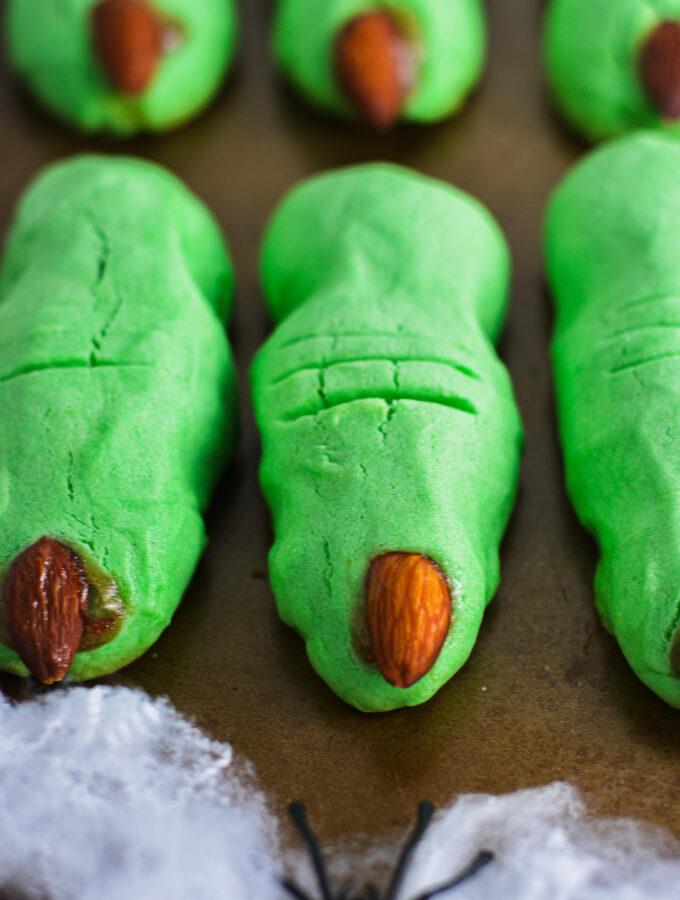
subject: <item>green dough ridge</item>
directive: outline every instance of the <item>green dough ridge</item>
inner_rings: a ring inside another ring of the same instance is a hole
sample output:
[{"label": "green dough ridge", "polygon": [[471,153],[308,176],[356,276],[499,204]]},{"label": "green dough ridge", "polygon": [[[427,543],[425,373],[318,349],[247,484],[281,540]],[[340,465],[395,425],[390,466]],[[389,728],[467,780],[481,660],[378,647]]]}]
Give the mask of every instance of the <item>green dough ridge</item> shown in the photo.
[{"label": "green dough ridge", "polygon": [[419,38],[422,55],[417,86],[407,101],[401,118],[425,123],[438,120],[455,112],[481,77],[486,55],[486,19],[480,0],[389,0],[383,3],[372,0],[278,0],[274,31],[274,52],[277,63],[288,79],[317,107],[351,118],[356,117],[334,74],[333,47],[337,35],[350,20],[360,14],[377,9],[393,10],[413,23]]},{"label": "green dough ridge", "polygon": [[680,707],[680,679],[673,673],[668,654],[680,620],[680,261],[676,247],[680,221],[680,146],[676,139],[650,131],[620,138],[592,154],[559,186],[550,203],[546,227],[547,266],[557,312],[553,351],[559,420],[569,494],[583,524],[594,534],[602,550],[595,582],[596,603],[604,625],[614,633],[630,665],[641,680],[672,706]]},{"label": "green dough ridge", "polygon": [[[9,237],[0,276],[0,477],[0,582],[16,554],[44,535],[62,540],[114,580],[126,610],[121,630],[107,645],[76,654],[68,677],[75,682],[114,671],[143,653],[163,631],[179,602],[206,542],[201,513],[235,440],[236,390],[234,366],[224,327],[232,303],[233,273],[220,233],[204,206],[169,173],[150,163],[126,158],[82,157],[48,168],[23,196]],[[25,676],[27,670],[14,651],[0,643],[0,668]]]},{"label": "green dough ridge", "polygon": [[641,47],[649,34],[664,20],[680,20],[680,0],[551,0],[546,15],[544,34],[544,59],[549,85],[556,103],[571,124],[592,141],[640,128],[657,128],[680,134],[680,121],[665,121],[647,97],[638,70]]},{"label": "green dough ridge", "polygon": [[199,112],[216,93],[234,56],[237,39],[237,17],[233,0],[150,0],[159,13],[180,25],[185,36],[179,46],[164,54],[149,86],[140,96],[130,97],[118,93],[110,84],[93,50],[90,24],[91,12],[97,0],[9,0],[7,11],[7,48],[12,65],[35,97],[55,115],[85,132],[109,132],[123,137],[141,131],[165,130],[179,125]]},{"label": "green dough ridge", "polygon": [[[279,324],[254,361],[252,377],[256,416],[262,435],[261,483],[272,512],[276,540],[270,555],[270,578],[281,617],[304,637],[311,664],[338,695],[363,711],[382,711],[426,701],[463,665],[473,647],[485,607],[497,588],[499,576],[498,546],[514,499],[522,435],[509,377],[492,346],[505,316],[510,260],[502,234],[488,212],[471,197],[447,185],[394,166],[374,163],[317,177],[296,188],[283,202],[268,228],[262,255],[262,278],[271,313]],[[453,592],[453,624],[435,666],[408,689],[393,688],[364,656],[364,585],[370,561],[391,549],[422,553],[440,564]]]}]

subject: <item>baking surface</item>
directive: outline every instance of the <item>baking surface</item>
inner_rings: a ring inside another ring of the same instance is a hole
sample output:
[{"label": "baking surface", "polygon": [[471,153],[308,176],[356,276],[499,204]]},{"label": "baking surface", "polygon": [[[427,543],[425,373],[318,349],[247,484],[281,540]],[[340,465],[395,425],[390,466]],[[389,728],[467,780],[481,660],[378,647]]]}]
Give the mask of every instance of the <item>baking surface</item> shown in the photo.
[{"label": "baking surface", "polygon": [[[312,113],[280,85],[268,54],[269,4],[264,0],[241,0],[242,44],[239,66],[216,103],[201,118],[175,134],[120,143],[83,139],[48,119],[25,99],[2,65],[0,79],[0,232],[5,235],[16,199],[30,177],[47,162],[86,150],[137,154],[168,166],[207,202],[227,235],[237,270],[239,293],[231,334],[241,377],[243,436],[236,458],[226,473],[208,515],[210,544],[171,626],[146,656],[104,682],[143,688],[152,695],[167,695],[179,710],[253,762],[259,782],[280,819],[291,799],[304,800],[319,836],[327,842],[365,833],[367,845],[380,835],[409,826],[419,800],[427,798],[442,806],[463,792],[504,792],[563,779],[579,786],[593,812],[629,815],[661,824],[680,835],[680,715],[643,686],[629,670],[615,642],[600,626],[593,606],[594,545],[575,520],[564,492],[547,351],[552,317],[542,274],[540,226],[548,191],[585,149],[549,112],[540,71],[539,28],[543,4],[537,0],[489,0],[490,60],[484,83],[459,118],[432,128],[401,127],[390,136],[375,136]],[[502,586],[488,611],[475,649],[467,665],[427,705],[385,714],[365,715],[341,702],[310,669],[301,639],[278,620],[265,572],[271,535],[268,514],[257,485],[259,446],[248,395],[247,369],[270,328],[257,282],[257,255],[263,229],[280,195],[301,178],[332,167],[380,158],[403,163],[467,189],[490,207],[508,237],[515,262],[511,308],[501,352],[513,378],[527,438],[519,499],[502,550]],[[45,689],[2,675],[0,686],[11,697],[25,697]]]}]

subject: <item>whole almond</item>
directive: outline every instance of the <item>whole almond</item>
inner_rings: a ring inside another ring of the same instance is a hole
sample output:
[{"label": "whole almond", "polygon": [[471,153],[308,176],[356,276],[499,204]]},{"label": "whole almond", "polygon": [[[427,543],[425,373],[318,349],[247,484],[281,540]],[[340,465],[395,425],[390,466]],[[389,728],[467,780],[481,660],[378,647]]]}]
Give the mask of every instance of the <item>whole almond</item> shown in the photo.
[{"label": "whole almond", "polygon": [[401,552],[389,552],[374,559],[368,573],[366,587],[366,611],[368,628],[375,660],[384,678],[396,687],[407,688],[414,684],[430,670],[438,656],[449,629],[451,617],[451,594],[445,575],[434,561],[421,554]]},{"label": "whole almond", "polygon": [[92,9],[92,26],[94,50],[108,78],[114,87],[123,94],[138,95],[148,88],[164,50],[164,23],[150,4],[141,0],[102,0]]},{"label": "whole almond", "polygon": [[18,556],[11,565],[3,589],[7,626],[12,645],[36,679],[46,684],[60,681],[67,673],[82,638],[87,612],[88,585],[81,562],[75,553],[59,542],[44,536]]},{"label": "whole almond", "polygon": [[359,15],[351,20],[338,35],[335,45],[335,65],[339,80],[345,92],[363,117],[378,130],[384,131],[393,126],[400,116],[406,98],[414,86],[416,75],[416,65],[414,48],[393,17],[386,11],[379,10]]},{"label": "whole almond", "polygon": [[640,74],[643,85],[649,98],[664,118],[672,120],[680,117],[680,21],[664,21],[653,30],[643,45],[640,57]]}]

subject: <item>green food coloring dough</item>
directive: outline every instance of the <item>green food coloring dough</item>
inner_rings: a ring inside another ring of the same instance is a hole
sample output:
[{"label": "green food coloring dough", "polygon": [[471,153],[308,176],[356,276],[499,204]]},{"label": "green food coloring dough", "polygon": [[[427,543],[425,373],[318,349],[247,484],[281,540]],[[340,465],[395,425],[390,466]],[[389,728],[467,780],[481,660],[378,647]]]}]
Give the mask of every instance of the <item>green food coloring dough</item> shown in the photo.
[{"label": "green food coloring dough", "polygon": [[646,94],[639,72],[640,53],[646,39],[663,20],[680,20],[680,0],[551,0],[546,16],[544,38],[544,58],[549,84],[557,105],[572,125],[590,139],[596,140],[639,128],[658,128],[680,133],[680,121],[669,121],[662,118]]},{"label": "green food coloring dough", "polygon": [[668,703],[680,708],[680,682],[668,657],[680,620],[680,265],[677,234],[680,227],[680,144],[668,136],[644,132],[620,138],[592,154],[571,173],[553,196],[547,217],[546,240],[547,266],[557,311],[553,351],[559,420],[569,494],[583,524],[594,534],[602,550],[595,582],[596,604],[605,627],[613,632],[634,672]]},{"label": "green food coloring dough", "polygon": [[396,20],[406,25],[418,55],[418,73],[415,88],[407,99],[402,115],[402,119],[425,123],[438,120],[456,111],[479,80],[484,65],[486,48],[486,20],[480,0],[390,0],[384,3],[373,0],[278,0],[274,34],[274,53],[279,66],[289,80],[317,107],[348,117],[356,116],[336,76],[334,60],[334,44],[339,33],[355,16],[378,9],[394,12]]},{"label": "green food coloring dough", "polygon": [[[426,701],[462,666],[473,648],[485,606],[497,588],[499,577],[498,545],[514,499],[522,435],[509,377],[493,349],[506,309],[510,260],[504,240],[491,215],[471,197],[447,185],[390,165],[376,164],[318,176],[294,190],[284,201],[267,231],[262,258],[262,276],[270,310],[278,325],[253,364],[252,377],[256,416],[262,435],[261,482],[273,515],[275,542],[270,555],[270,578],[281,617],[304,637],[312,666],[344,700],[364,711],[382,711]],[[434,560],[443,570],[453,593],[452,624],[434,668],[409,689],[390,686],[370,658],[364,611],[364,582],[372,559],[387,551],[417,552]]]},{"label": "green food coloring dough", "polygon": [[[14,556],[44,535],[71,545],[87,565],[111,579],[124,608],[122,625],[114,639],[94,650],[77,652],[68,675],[73,681],[88,679],[113,671],[145,652],[167,625],[184,592],[205,543],[202,515],[217,477],[235,442],[235,371],[224,327],[232,303],[232,269],[219,231],[203,205],[171,175],[149,163],[123,158],[83,157],[54,166],[41,175],[21,201],[8,241],[0,278],[0,582]],[[0,642],[0,668],[18,674],[28,673],[16,652]]]},{"label": "green food coloring dough", "polygon": [[123,136],[142,131],[165,130],[179,125],[199,112],[214,96],[233,57],[237,38],[237,21],[234,0],[149,0],[155,10],[179,30],[178,42],[164,53],[146,90],[138,96],[124,96],[111,85],[93,49],[91,17],[98,0],[9,0],[7,11],[7,46],[11,63],[32,94],[52,113],[85,132],[107,132]]}]

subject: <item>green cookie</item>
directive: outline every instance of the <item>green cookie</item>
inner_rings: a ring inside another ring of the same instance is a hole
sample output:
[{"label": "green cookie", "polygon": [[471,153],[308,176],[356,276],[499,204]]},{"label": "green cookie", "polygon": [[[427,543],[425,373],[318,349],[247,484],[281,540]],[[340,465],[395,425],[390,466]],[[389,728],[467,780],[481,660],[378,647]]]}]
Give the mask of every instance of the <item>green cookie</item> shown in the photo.
[{"label": "green cookie", "polygon": [[[351,21],[364,14],[382,10],[391,16],[406,42],[406,51],[410,58],[408,66],[414,68],[414,83],[404,100],[401,118],[417,122],[432,122],[448,116],[459,108],[480,77],[484,63],[486,44],[486,28],[484,12],[480,0],[391,0],[379,3],[374,0],[278,0],[274,39],[274,49],[277,62],[288,79],[317,107],[352,118],[357,113],[338,76],[336,50],[338,37]],[[403,50],[396,62],[398,68],[404,69]]]},{"label": "green cookie", "polygon": [[[571,124],[589,138],[594,140],[639,128],[658,128],[680,133],[680,65],[680,0],[551,0],[546,16],[544,40],[544,57],[549,82],[555,101]],[[667,34],[652,48],[651,42],[661,24],[674,22]],[[651,50],[654,58],[643,64],[646,50]],[[668,54],[677,61],[668,69]]]},{"label": "green cookie", "polygon": [[[114,671],[143,653],[164,630],[179,602],[206,542],[202,514],[222,465],[234,446],[236,395],[234,367],[224,327],[232,303],[232,269],[219,232],[206,210],[176,179],[158,167],[138,160],[84,157],[52,167],[38,179],[21,202],[9,239],[0,278],[0,578],[5,581],[5,606],[11,564],[18,554],[46,535],[77,552],[90,580],[88,619],[116,617],[116,625],[99,646],[77,652],[68,675],[75,682]],[[5,622],[0,645],[0,668],[25,676],[28,668],[10,646]],[[98,643],[90,634],[87,646]]]},{"label": "green cookie", "polygon": [[550,203],[546,235],[547,266],[558,312],[553,349],[560,427],[569,493],[582,523],[594,534],[602,549],[595,585],[598,610],[606,628],[613,632],[634,672],[668,703],[680,707],[677,648],[672,650],[680,619],[680,277],[677,233],[680,226],[680,145],[675,139],[652,133],[640,133],[617,140],[588,157],[560,186]]},{"label": "green cookie", "polygon": [[[260,479],[273,516],[276,541],[270,555],[270,577],[281,617],[303,635],[312,666],[343,699],[364,711],[382,711],[426,701],[462,666],[472,650],[485,607],[497,588],[499,575],[498,547],[515,494],[522,430],[507,373],[492,346],[504,319],[509,275],[508,251],[496,223],[478,202],[447,185],[389,165],[369,165],[317,177],[294,190],[275,215],[264,244],[262,274],[269,306],[278,326],[257,357],[252,372],[256,416],[264,440]],[[437,563],[451,587],[453,620],[434,666],[411,687],[389,684],[370,657],[364,595],[369,566],[379,555],[394,552],[420,554]]]},{"label": "green cookie", "polygon": [[[9,0],[7,14],[7,38],[10,61],[33,95],[54,114],[86,132],[102,131],[125,136],[140,131],[155,131],[175,127],[199,112],[214,96],[233,57],[236,42],[237,24],[234,0],[50,0]],[[97,15],[103,34],[95,36]],[[105,41],[108,50],[103,54],[97,41]],[[112,68],[123,77],[112,77]]]}]

